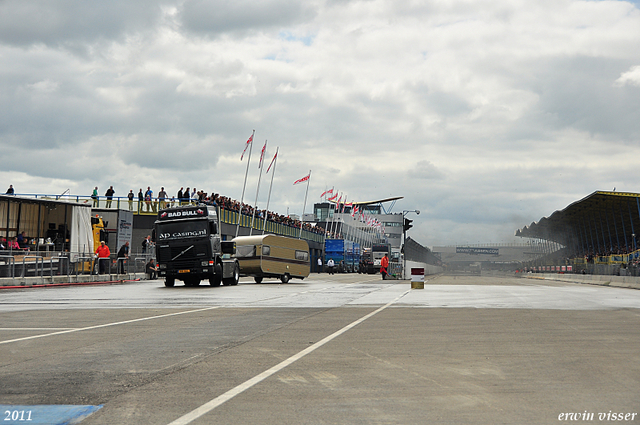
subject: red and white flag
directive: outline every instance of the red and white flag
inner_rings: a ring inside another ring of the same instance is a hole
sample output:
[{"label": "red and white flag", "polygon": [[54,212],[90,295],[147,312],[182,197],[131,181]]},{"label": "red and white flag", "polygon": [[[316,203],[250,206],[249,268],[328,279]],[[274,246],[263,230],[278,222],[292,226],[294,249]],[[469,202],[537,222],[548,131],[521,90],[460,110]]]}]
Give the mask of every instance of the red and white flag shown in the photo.
[{"label": "red and white flag", "polygon": [[295,185],[309,180],[310,176],[310,174],[308,174],[308,175],[300,179],[297,180],[292,184]]},{"label": "red and white flag", "polygon": [[267,142],[265,140],[265,143],[261,151],[261,154],[258,168],[260,169],[262,166],[262,165],[266,151]]},{"label": "red and white flag", "polygon": [[278,150],[277,150],[269,166],[266,171],[266,173],[268,173],[271,167],[274,163],[276,159],[278,154]]},{"label": "red and white flag", "polygon": [[327,190],[323,192],[320,196],[320,197],[324,197],[327,194],[333,194],[333,188],[328,190]]},{"label": "red and white flag", "polygon": [[327,199],[330,201],[334,200],[338,197],[338,193],[335,194],[335,195]]},{"label": "red and white flag", "polygon": [[247,141],[245,145],[245,147],[241,156],[241,162],[242,160],[244,155],[247,149],[251,144],[253,140],[253,133]]}]

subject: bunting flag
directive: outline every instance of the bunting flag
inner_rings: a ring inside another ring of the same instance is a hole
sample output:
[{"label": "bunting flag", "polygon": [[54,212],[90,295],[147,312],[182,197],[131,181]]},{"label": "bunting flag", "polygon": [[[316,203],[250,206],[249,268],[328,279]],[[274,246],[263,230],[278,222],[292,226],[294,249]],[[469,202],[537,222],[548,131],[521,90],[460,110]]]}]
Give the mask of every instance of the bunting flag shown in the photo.
[{"label": "bunting flag", "polygon": [[309,180],[310,176],[310,174],[308,174],[308,175],[300,179],[297,180],[292,184],[295,185]]},{"label": "bunting flag", "polygon": [[258,167],[259,169],[263,166],[262,165],[266,151],[267,141],[265,141],[265,143],[261,151],[261,154],[259,163]]},{"label": "bunting flag", "polygon": [[243,159],[243,157],[247,149],[252,142],[253,140],[253,134],[252,134],[247,141],[245,145],[245,147],[241,156],[241,162]]},{"label": "bunting flag", "polygon": [[320,197],[324,197],[327,194],[333,194],[333,188],[328,190],[327,190],[323,192],[320,196]]},{"label": "bunting flag", "polygon": [[266,173],[268,173],[271,167],[274,163],[276,159],[278,154],[278,150],[277,150],[269,166],[266,171]]}]

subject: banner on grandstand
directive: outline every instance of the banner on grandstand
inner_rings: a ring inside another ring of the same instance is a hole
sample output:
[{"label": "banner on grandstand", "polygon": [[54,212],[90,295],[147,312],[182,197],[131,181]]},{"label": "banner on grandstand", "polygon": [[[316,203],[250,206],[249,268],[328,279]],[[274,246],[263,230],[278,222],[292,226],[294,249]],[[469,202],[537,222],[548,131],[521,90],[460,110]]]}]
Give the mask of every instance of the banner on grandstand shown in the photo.
[{"label": "banner on grandstand", "polygon": [[456,247],[456,254],[464,254],[479,255],[477,254],[486,255],[499,255],[499,248],[490,248],[468,247]]}]

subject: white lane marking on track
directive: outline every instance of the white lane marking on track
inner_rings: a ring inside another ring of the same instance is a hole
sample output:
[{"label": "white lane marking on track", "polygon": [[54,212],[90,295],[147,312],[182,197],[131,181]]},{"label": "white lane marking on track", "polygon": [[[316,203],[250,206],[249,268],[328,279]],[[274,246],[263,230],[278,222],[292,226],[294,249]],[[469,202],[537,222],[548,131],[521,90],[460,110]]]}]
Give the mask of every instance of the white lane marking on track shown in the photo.
[{"label": "white lane marking on track", "polygon": [[224,403],[254,386],[317,349],[390,306],[409,293],[411,288],[399,296],[385,305],[355,321],[330,335],[318,342],[265,371],[206,403],[192,411],[173,421],[168,425],[186,425],[206,414]]},{"label": "white lane marking on track", "polygon": [[135,319],[92,326],[81,328],[74,328],[67,330],[45,334],[31,336],[9,340],[0,341],[0,345],[9,343],[22,341],[40,338],[77,332],[90,330],[120,325],[161,318],[210,310],[220,308],[218,305],[213,307],[210,307],[167,314]]}]

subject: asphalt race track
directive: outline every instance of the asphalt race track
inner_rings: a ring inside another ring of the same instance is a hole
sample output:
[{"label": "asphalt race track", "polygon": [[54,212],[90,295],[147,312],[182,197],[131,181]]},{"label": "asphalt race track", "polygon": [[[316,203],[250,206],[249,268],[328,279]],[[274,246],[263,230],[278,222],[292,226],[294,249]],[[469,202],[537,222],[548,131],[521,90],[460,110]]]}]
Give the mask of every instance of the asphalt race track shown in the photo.
[{"label": "asphalt race track", "polygon": [[303,281],[295,280],[285,285],[273,280],[258,285],[244,278],[237,287],[164,287],[162,281],[145,281],[127,284],[9,290],[0,290],[0,424],[15,424],[183,424],[547,424],[563,422],[598,423],[640,423],[640,290],[534,280],[509,276],[442,276],[426,281],[424,290],[410,288],[409,281],[382,281],[379,276],[314,274]]}]

